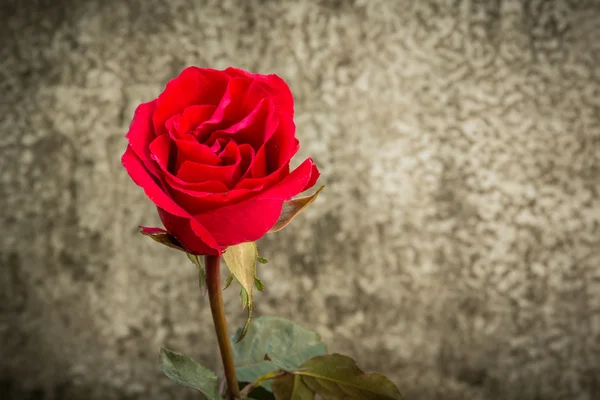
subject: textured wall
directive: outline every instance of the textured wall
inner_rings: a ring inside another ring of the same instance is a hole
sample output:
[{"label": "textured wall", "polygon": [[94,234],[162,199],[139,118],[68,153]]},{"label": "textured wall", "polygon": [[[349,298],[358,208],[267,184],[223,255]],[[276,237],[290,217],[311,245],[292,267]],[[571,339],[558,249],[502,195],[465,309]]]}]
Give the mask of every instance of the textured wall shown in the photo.
[{"label": "textured wall", "polygon": [[[223,68],[231,65],[263,73],[277,73],[289,82],[296,99],[298,135],[303,146],[298,159],[311,155],[320,164],[326,189],[312,208],[285,230],[260,241],[261,254],[271,261],[259,271],[268,289],[257,298],[257,315],[283,315],[316,329],[333,349],[355,356],[364,368],[386,372],[411,399],[513,399],[526,400],[591,399],[600,386],[600,1],[471,0],[453,1],[217,1],[151,0],[45,1],[4,0],[0,8],[0,222],[0,391],[15,399],[146,399],[197,398],[196,394],[172,384],[157,371],[157,351],[161,345],[187,352],[210,366],[218,365],[209,312],[197,293],[194,267],[183,257],[137,234],[137,225],[157,223],[154,208],[120,166],[126,130],[136,104],[153,98],[186,64]],[[225,292],[232,328],[244,320],[235,289]]]}]

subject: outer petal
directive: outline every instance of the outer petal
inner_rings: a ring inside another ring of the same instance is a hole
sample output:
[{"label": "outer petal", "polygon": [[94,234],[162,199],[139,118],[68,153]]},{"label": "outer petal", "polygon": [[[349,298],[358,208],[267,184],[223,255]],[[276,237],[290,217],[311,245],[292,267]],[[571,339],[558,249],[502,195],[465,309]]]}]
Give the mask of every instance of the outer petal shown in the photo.
[{"label": "outer petal", "polygon": [[309,181],[306,185],[302,191],[304,191],[309,189],[315,185],[317,181],[320,176],[320,172],[315,164],[314,163],[312,167],[311,176]]},{"label": "outer petal", "polygon": [[131,147],[129,146],[122,158],[122,164],[128,172],[135,183],[144,189],[145,193],[157,206],[162,221],[169,232],[186,247],[198,254],[218,254],[222,250],[212,235],[197,221],[191,217],[189,213],[182,208],[170,197],[160,187],[150,175]]},{"label": "outer petal", "polygon": [[248,77],[260,83],[270,94],[277,109],[281,113],[285,113],[293,116],[294,112],[294,102],[292,94],[288,86],[282,78],[274,74],[266,75],[254,74],[238,69],[230,67],[223,71],[232,77]]},{"label": "outer petal", "polygon": [[295,125],[293,120],[286,116],[281,116],[278,127],[275,133],[265,145],[267,150],[267,161],[268,171],[272,172],[278,169],[283,165],[288,164],[299,148],[299,142],[295,135]]},{"label": "outer petal", "polygon": [[129,142],[129,144],[140,159],[145,160],[149,159],[150,157],[148,146],[156,137],[154,127],[152,123],[152,119],[156,106],[156,99],[150,102],[140,104],[136,109],[126,137]]},{"label": "outer petal", "polygon": [[158,184],[149,173],[141,161],[133,150],[129,145],[126,151],[122,158],[122,164],[128,172],[130,176],[137,185],[143,188],[146,195],[159,207],[174,215],[188,219],[191,215],[178,205],[174,201]]},{"label": "outer petal", "polygon": [[248,241],[258,240],[275,224],[281,212],[283,201],[288,200],[293,196],[301,192],[311,180],[311,175],[313,171],[313,161],[309,158],[279,183],[270,189],[256,196],[236,204],[219,208],[193,217],[210,232],[222,248]]},{"label": "outer petal", "polygon": [[222,71],[193,67],[188,67],[181,72],[179,76],[168,82],[164,91],[157,99],[157,104],[153,119],[153,124],[157,134],[166,132],[165,122],[172,116],[182,112],[187,107],[193,105],[217,105],[220,101],[230,77]]},{"label": "outer petal", "polygon": [[167,231],[173,235],[187,250],[194,254],[201,255],[209,254],[214,255],[218,255],[222,250],[218,245],[210,233],[196,221],[192,219],[181,218],[168,213],[160,208],[158,208],[159,215]]}]

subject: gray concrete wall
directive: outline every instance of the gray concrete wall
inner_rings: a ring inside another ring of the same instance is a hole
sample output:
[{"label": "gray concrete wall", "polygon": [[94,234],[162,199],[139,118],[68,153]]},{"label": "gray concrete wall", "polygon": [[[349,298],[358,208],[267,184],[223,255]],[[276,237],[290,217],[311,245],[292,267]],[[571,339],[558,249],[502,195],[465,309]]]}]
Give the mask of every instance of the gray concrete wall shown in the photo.
[{"label": "gray concrete wall", "polygon": [[[303,145],[298,158],[313,156],[321,167],[324,191],[312,208],[285,230],[260,241],[261,254],[271,260],[259,270],[267,290],[257,298],[257,315],[282,315],[319,331],[333,350],[353,355],[365,369],[388,373],[410,400],[457,399],[591,399],[600,392],[600,24],[599,1],[407,1],[195,1],[173,0],[35,1],[5,0],[0,7],[0,222],[0,390],[13,399],[192,399],[198,395],[170,383],[156,368],[159,346],[185,351],[209,366],[218,366],[209,312],[197,294],[195,271],[186,258],[137,234],[137,225],[158,223],[153,207],[120,166],[125,134],[136,104],[152,99],[186,65],[224,68],[231,65],[263,73],[278,73],[291,85],[296,101],[298,135]],[[225,293],[232,328],[244,320],[235,289]]]}]

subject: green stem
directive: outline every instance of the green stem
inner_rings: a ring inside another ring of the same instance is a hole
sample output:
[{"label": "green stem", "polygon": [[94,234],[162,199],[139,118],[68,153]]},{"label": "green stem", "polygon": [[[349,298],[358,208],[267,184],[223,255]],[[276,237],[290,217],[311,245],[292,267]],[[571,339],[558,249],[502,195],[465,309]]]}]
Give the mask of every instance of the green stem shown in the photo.
[{"label": "green stem", "polygon": [[206,255],[205,258],[206,278],[208,295],[214,324],[222,360],[228,388],[228,399],[239,398],[240,395],[233,358],[233,353],[229,338],[222,296],[220,272],[220,256]]}]

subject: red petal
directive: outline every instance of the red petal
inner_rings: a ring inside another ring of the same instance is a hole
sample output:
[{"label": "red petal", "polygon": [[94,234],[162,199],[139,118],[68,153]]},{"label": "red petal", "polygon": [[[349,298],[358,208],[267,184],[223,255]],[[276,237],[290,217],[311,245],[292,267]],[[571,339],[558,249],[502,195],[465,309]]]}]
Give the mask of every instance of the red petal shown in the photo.
[{"label": "red petal", "polygon": [[140,104],[136,109],[126,137],[128,140],[130,145],[140,159],[145,160],[150,158],[148,146],[156,136],[152,122],[152,118],[156,105],[156,100],[151,101],[151,102]]},{"label": "red petal", "polygon": [[289,164],[285,164],[276,171],[265,176],[260,178],[246,178],[242,179],[236,184],[235,189],[250,189],[254,191],[262,190],[267,189],[272,186],[281,181],[289,174]]},{"label": "red petal", "polygon": [[257,153],[251,165],[250,170],[250,174],[249,178],[262,178],[266,176],[267,172],[266,147],[263,145]]},{"label": "red petal", "polygon": [[177,217],[168,213],[160,208],[158,208],[158,212],[161,219],[168,232],[172,234],[187,250],[194,254],[201,255],[211,254],[212,255],[217,255],[221,253],[221,249],[210,233],[195,220]]},{"label": "red petal", "polygon": [[208,120],[214,113],[217,107],[213,105],[195,105],[186,108],[183,112],[178,122],[177,130],[179,134],[184,134],[196,128],[204,122]]},{"label": "red petal", "polygon": [[144,189],[145,194],[149,197],[152,202],[166,211],[172,214],[180,217],[189,218],[190,214],[178,205],[159,185],[152,177],[139,158],[133,150],[131,146],[128,146],[126,151],[122,158],[122,164],[136,184]]},{"label": "red petal", "polygon": [[249,78],[253,76],[254,75],[250,73],[241,69],[236,68],[232,67],[228,67],[224,72],[228,74],[229,76],[234,77],[244,77]]},{"label": "red petal", "polygon": [[265,196],[269,197],[274,196],[278,198],[283,198],[284,200],[288,200],[305,190],[308,189],[308,185],[311,181],[312,174],[314,171],[314,163],[312,159],[308,158],[279,183],[272,188],[265,192]]},{"label": "red petal", "polygon": [[239,164],[241,156],[240,155],[240,151],[238,146],[236,142],[229,140],[223,149],[219,153],[218,155],[223,165],[230,165]]},{"label": "red petal", "polygon": [[311,176],[309,181],[306,185],[302,191],[304,191],[309,189],[315,185],[317,181],[320,176],[320,172],[315,164],[313,164],[312,167]]},{"label": "red petal", "polygon": [[[208,193],[208,189],[195,191],[184,188],[170,188],[170,193],[175,201],[187,210],[192,214],[196,214],[209,211],[219,207],[226,206],[235,202],[238,202],[255,195],[256,193],[249,189],[233,190],[228,191],[222,182],[212,181],[210,183],[214,183],[218,185],[222,185],[222,190]],[[196,185],[210,184],[208,182]]]},{"label": "red petal", "polygon": [[220,158],[207,146],[194,141],[186,140],[175,140],[175,144],[178,150],[177,155],[177,160],[175,170],[178,170],[185,161],[189,161],[209,165],[218,165],[220,162]]},{"label": "red petal", "polygon": [[225,129],[219,130],[213,133],[208,140],[209,143],[219,138],[225,137],[234,139],[238,144],[246,143],[251,144],[254,149],[257,150],[272,137],[278,126],[279,121],[274,111],[274,107],[271,101],[267,99],[262,99],[249,114],[244,117],[238,122]]},{"label": "red petal", "polygon": [[202,197],[210,194],[228,192],[228,187],[222,182],[215,180],[200,182],[184,182],[170,174],[165,174],[165,181],[169,189],[169,193],[172,194],[174,199],[185,208],[185,203],[180,202],[175,192],[187,193],[195,197]]},{"label": "red petal", "polygon": [[254,74],[238,69],[229,67],[225,71],[230,77],[245,77],[250,78],[261,84],[265,90],[267,90],[272,98],[278,112],[293,115],[294,113],[294,103],[293,96],[288,86],[284,80],[275,74],[266,75]]},{"label": "red petal", "polygon": [[223,183],[228,188],[232,188],[235,181],[239,174],[239,164],[224,166],[213,166],[186,161],[182,163],[180,168],[177,173],[177,177],[186,182],[193,183],[212,181],[218,181]]},{"label": "red petal", "polygon": [[255,157],[255,152],[253,148],[248,144],[240,144],[239,147],[241,159],[240,162],[240,172],[242,177],[248,172],[251,165]]},{"label": "red petal", "polygon": [[171,160],[172,142],[168,135],[160,135],[150,143],[149,148],[151,154],[151,158],[157,163],[164,172],[169,172],[169,163]]},{"label": "red petal", "polygon": [[273,101],[278,112],[287,114],[292,118],[294,114],[294,99],[289,87],[283,79],[276,75],[272,74],[264,77],[263,81],[269,88]]},{"label": "red petal", "polygon": [[183,161],[177,173],[177,177],[183,181],[193,183],[214,180],[222,182],[231,189],[240,176],[240,165],[241,157],[239,149],[235,142],[230,141],[218,155],[221,165],[209,165],[188,161]]},{"label": "red petal", "polygon": [[245,93],[250,83],[247,79],[234,78],[229,81],[228,86],[211,118],[203,123],[196,129],[198,141],[202,142],[206,141],[206,139],[213,131],[230,126],[232,122],[240,119],[244,116],[240,116],[241,109],[240,105],[245,97]]},{"label": "red petal", "polygon": [[307,159],[294,171],[272,188],[251,198],[229,206],[217,208],[209,212],[202,213],[193,217],[209,231],[222,248],[244,242],[258,240],[275,224],[280,214],[284,199],[288,200],[293,196],[301,192],[310,180],[313,163],[311,159]]},{"label": "red petal", "polygon": [[295,124],[291,118],[284,116],[280,118],[280,120],[278,128],[275,133],[267,143],[265,144],[267,152],[267,164],[269,172],[277,170],[283,165],[288,164],[299,148],[299,143],[295,136]]},{"label": "red petal", "polygon": [[182,112],[186,108],[192,105],[217,105],[221,99],[230,77],[221,71],[209,69],[202,69],[195,67],[188,67],[181,72],[179,76],[168,82],[164,91],[158,98],[155,112],[153,118],[154,129],[157,134],[166,132],[165,125],[166,121],[172,116]]}]

